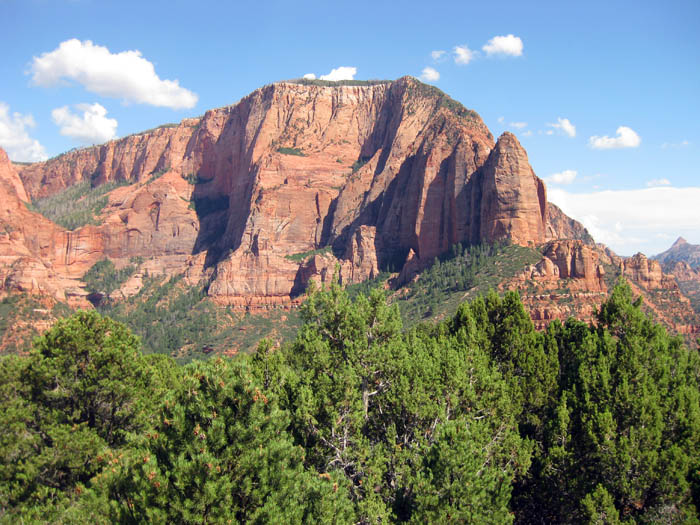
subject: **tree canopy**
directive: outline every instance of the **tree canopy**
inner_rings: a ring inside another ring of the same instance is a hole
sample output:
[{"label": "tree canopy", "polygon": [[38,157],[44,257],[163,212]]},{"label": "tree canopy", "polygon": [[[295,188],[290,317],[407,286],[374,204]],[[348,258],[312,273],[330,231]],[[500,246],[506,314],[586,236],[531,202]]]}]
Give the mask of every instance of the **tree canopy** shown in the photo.
[{"label": "tree canopy", "polygon": [[311,292],[302,309],[303,325],[292,342],[279,348],[265,340],[254,355],[177,365],[168,357],[142,354],[139,340],[121,324],[94,312],[79,312],[57,324],[36,341],[29,357],[0,357],[0,522],[130,523],[697,523],[700,494],[700,355],[645,315],[624,281],[615,288],[591,325],[573,319],[536,331],[516,292],[493,293],[460,306],[451,319],[404,329],[399,312],[378,289],[353,299],[337,284]]}]

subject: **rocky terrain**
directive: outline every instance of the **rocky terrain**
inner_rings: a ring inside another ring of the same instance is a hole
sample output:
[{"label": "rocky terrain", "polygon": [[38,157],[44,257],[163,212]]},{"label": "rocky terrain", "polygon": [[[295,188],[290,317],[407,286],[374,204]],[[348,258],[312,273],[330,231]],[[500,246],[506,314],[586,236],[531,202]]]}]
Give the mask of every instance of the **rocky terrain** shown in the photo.
[{"label": "rocky terrain", "polygon": [[683,237],[679,237],[669,249],[653,257],[656,260],[660,262],[664,271],[673,275],[684,295],[689,298],[693,307],[696,312],[700,313],[700,246],[688,243]]},{"label": "rocky terrain", "polygon": [[[189,284],[202,283],[216,304],[255,310],[297,305],[310,279],[328,281],[336,271],[343,283],[361,282],[387,271],[395,273],[394,287],[409,282],[454,244],[507,242],[539,249],[543,258],[503,286],[520,289],[534,319],[541,324],[570,315],[588,318],[607,291],[615,274],[624,274],[670,324],[687,331],[695,330],[691,309],[674,278],[662,272],[659,263],[640,255],[624,260],[598,246],[583,227],[547,201],[545,184],[536,176],[518,139],[507,131],[496,141],[479,116],[438,90],[407,76],[395,81],[333,86],[304,82],[281,82],[262,87],[231,106],[210,110],[202,116],[88,148],[72,151],[41,163],[14,166],[0,149],[0,285],[3,290],[45,294],[75,305],[86,305],[89,293],[80,279],[97,262],[108,257],[119,269],[138,259],[138,269],[111,297],[129,297],[141,290],[144,275],[183,275]],[[68,231],[28,208],[26,203],[55,197],[81,183],[88,189],[116,183],[92,222]],[[671,314],[662,296],[678,303]]]}]

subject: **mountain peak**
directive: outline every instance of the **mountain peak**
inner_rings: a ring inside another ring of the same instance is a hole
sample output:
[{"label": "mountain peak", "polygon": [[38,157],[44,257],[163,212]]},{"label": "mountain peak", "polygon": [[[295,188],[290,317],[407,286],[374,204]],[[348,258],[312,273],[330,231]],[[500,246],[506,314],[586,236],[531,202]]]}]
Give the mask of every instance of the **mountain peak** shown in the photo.
[{"label": "mountain peak", "polygon": [[688,242],[681,236],[679,236],[679,237],[674,243],[672,246],[672,248],[673,248],[688,244]]}]

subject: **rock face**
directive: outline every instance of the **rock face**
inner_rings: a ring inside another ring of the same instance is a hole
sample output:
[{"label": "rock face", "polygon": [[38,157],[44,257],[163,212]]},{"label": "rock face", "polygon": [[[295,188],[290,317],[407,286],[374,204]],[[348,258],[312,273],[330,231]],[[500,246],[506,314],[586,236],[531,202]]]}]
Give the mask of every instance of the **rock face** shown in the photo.
[{"label": "rock face", "polygon": [[552,203],[547,203],[547,224],[546,240],[553,240],[563,239],[572,240],[582,240],[586,245],[595,246],[594,240],[582,224],[564,214],[561,209]]},{"label": "rock face", "polygon": [[519,244],[540,244],[545,240],[546,234],[547,204],[545,187],[543,181],[536,177],[528,162],[527,155],[513,134],[506,132],[500,137],[483,170],[484,178],[482,193],[481,220],[481,240],[491,243],[503,239]]},{"label": "rock face", "polygon": [[590,292],[600,292],[606,290],[604,279],[605,271],[599,260],[599,255],[594,249],[579,240],[549,242],[543,249],[543,257],[541,261],[526,270],[520,278],[524,280],[550,284],[555,287],[561,287],[561,280],[569,280],[574,289],[584,290]]},{"label": "rock face", "polygon": [[[144,258],[143,272],[183,273],[191,282],[206,281],[210,295],[219,303],[248,308],[263,308],[294,305],[311,278],[326,281],[335,275],[345,283],[364,281],[386,270],[400,273],[399,281],[408,280],[454,244],[505,241],[523,245],[544,245],[542,260],[518,278],[519,287],[536,285],[543,296],[561,288],[563,283],[578,296],[599,296],[606,292],[604,263],[622,268],[629,279],[650,290],[671,286],[652,260],[616,261],[596,247],[585,228],[546,201],[546,187],[529,166],[527,155],[515,136],[506,132],[496,142],[479,116],[435,89],[407,76],[393,82],[333,86],[283,82],[262,87],[233,105],[208,111],[201,116],[26,166],[13,166],[0,149],[0,285],[5,289],[34,291],[83,300],[85,293],[77,279],[104,256],[124,265],[133,257]],[[83,180],[94,186],[117,180],[125,184],[109,193],[109,202],[100,214],[99,223],[68,232],[27,209],[24,202],[53,194]],[[564,317],[566,313],[533,301],[533,316],[542,320]],[[138,273],[115,296],[134,295],[142,280]]]},{"label": "rock face", "polygon": [[50,295],[62,300],[66,299],[67,292],[78,288],[78,283],[70,279],[71,271],[70,250],[66,233],[60,228],[40,215],[31,212],[26,208],[27,195],[17,174],[4,151],[0,148],[0,289],[39,293]]},{"label": "rock face", "polygon": [[53,194],[83,180],[89,180],[96,184],[117,180],[128,180],[139,181],[157,171],[165,171],[170,168],[180,169],[190,140],[200,121],[199,119],[185,119],[178,125],[168,125],[96,146],[71,151],[53,158],[45,162],[16,166],[29,197],[34,199]]}]

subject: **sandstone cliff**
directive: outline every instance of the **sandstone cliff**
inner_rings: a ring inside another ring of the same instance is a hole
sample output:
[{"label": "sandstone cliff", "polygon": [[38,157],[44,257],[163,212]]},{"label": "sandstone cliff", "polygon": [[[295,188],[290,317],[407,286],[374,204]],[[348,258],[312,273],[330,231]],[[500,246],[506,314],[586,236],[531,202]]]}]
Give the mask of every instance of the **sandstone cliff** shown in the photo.
[{"label": "sandstone cliff", "polygon": [[[15,167],[0,156],[4,216],[9,233],[0,239],[4,288],[46,291],[60,297],[70,287],[74,296],[81,296],[77,281],[99,258],[108,257],[120,265],[135,256],[144,257],[149,272],[185,273],[191,282],[206,281],[210,295],[219,303],[251,308],[293,305],[311,279],[328,280],[335,272],[343,282],[359,282],[386,270],[397,271],[405,282],[454,244],[503,241],[532,246],[545,244],[542,261],[522,274],[520,281],[551,291],[565,283],[578,294],[605,294],[603,256],[585,229],[546,201],[546,187],[529,166],[527,155],[515,136],[507,132],[496,141],[479,116],[439,91],[408,76],[393,82],[327,86],[285,81],[260,88],[233,105],[211,110],[199,117],[62,155],[45,162]],[[51,195],[82,180],[94,186],[117,180],[126,185],[112,191],[98,223],[69,232],[26,209],[22,201]],[[626,271],[636,283],[669,285],[655,268],[639,264]],[[134,294],[141,280],[135,275],[121,295]]]}]

